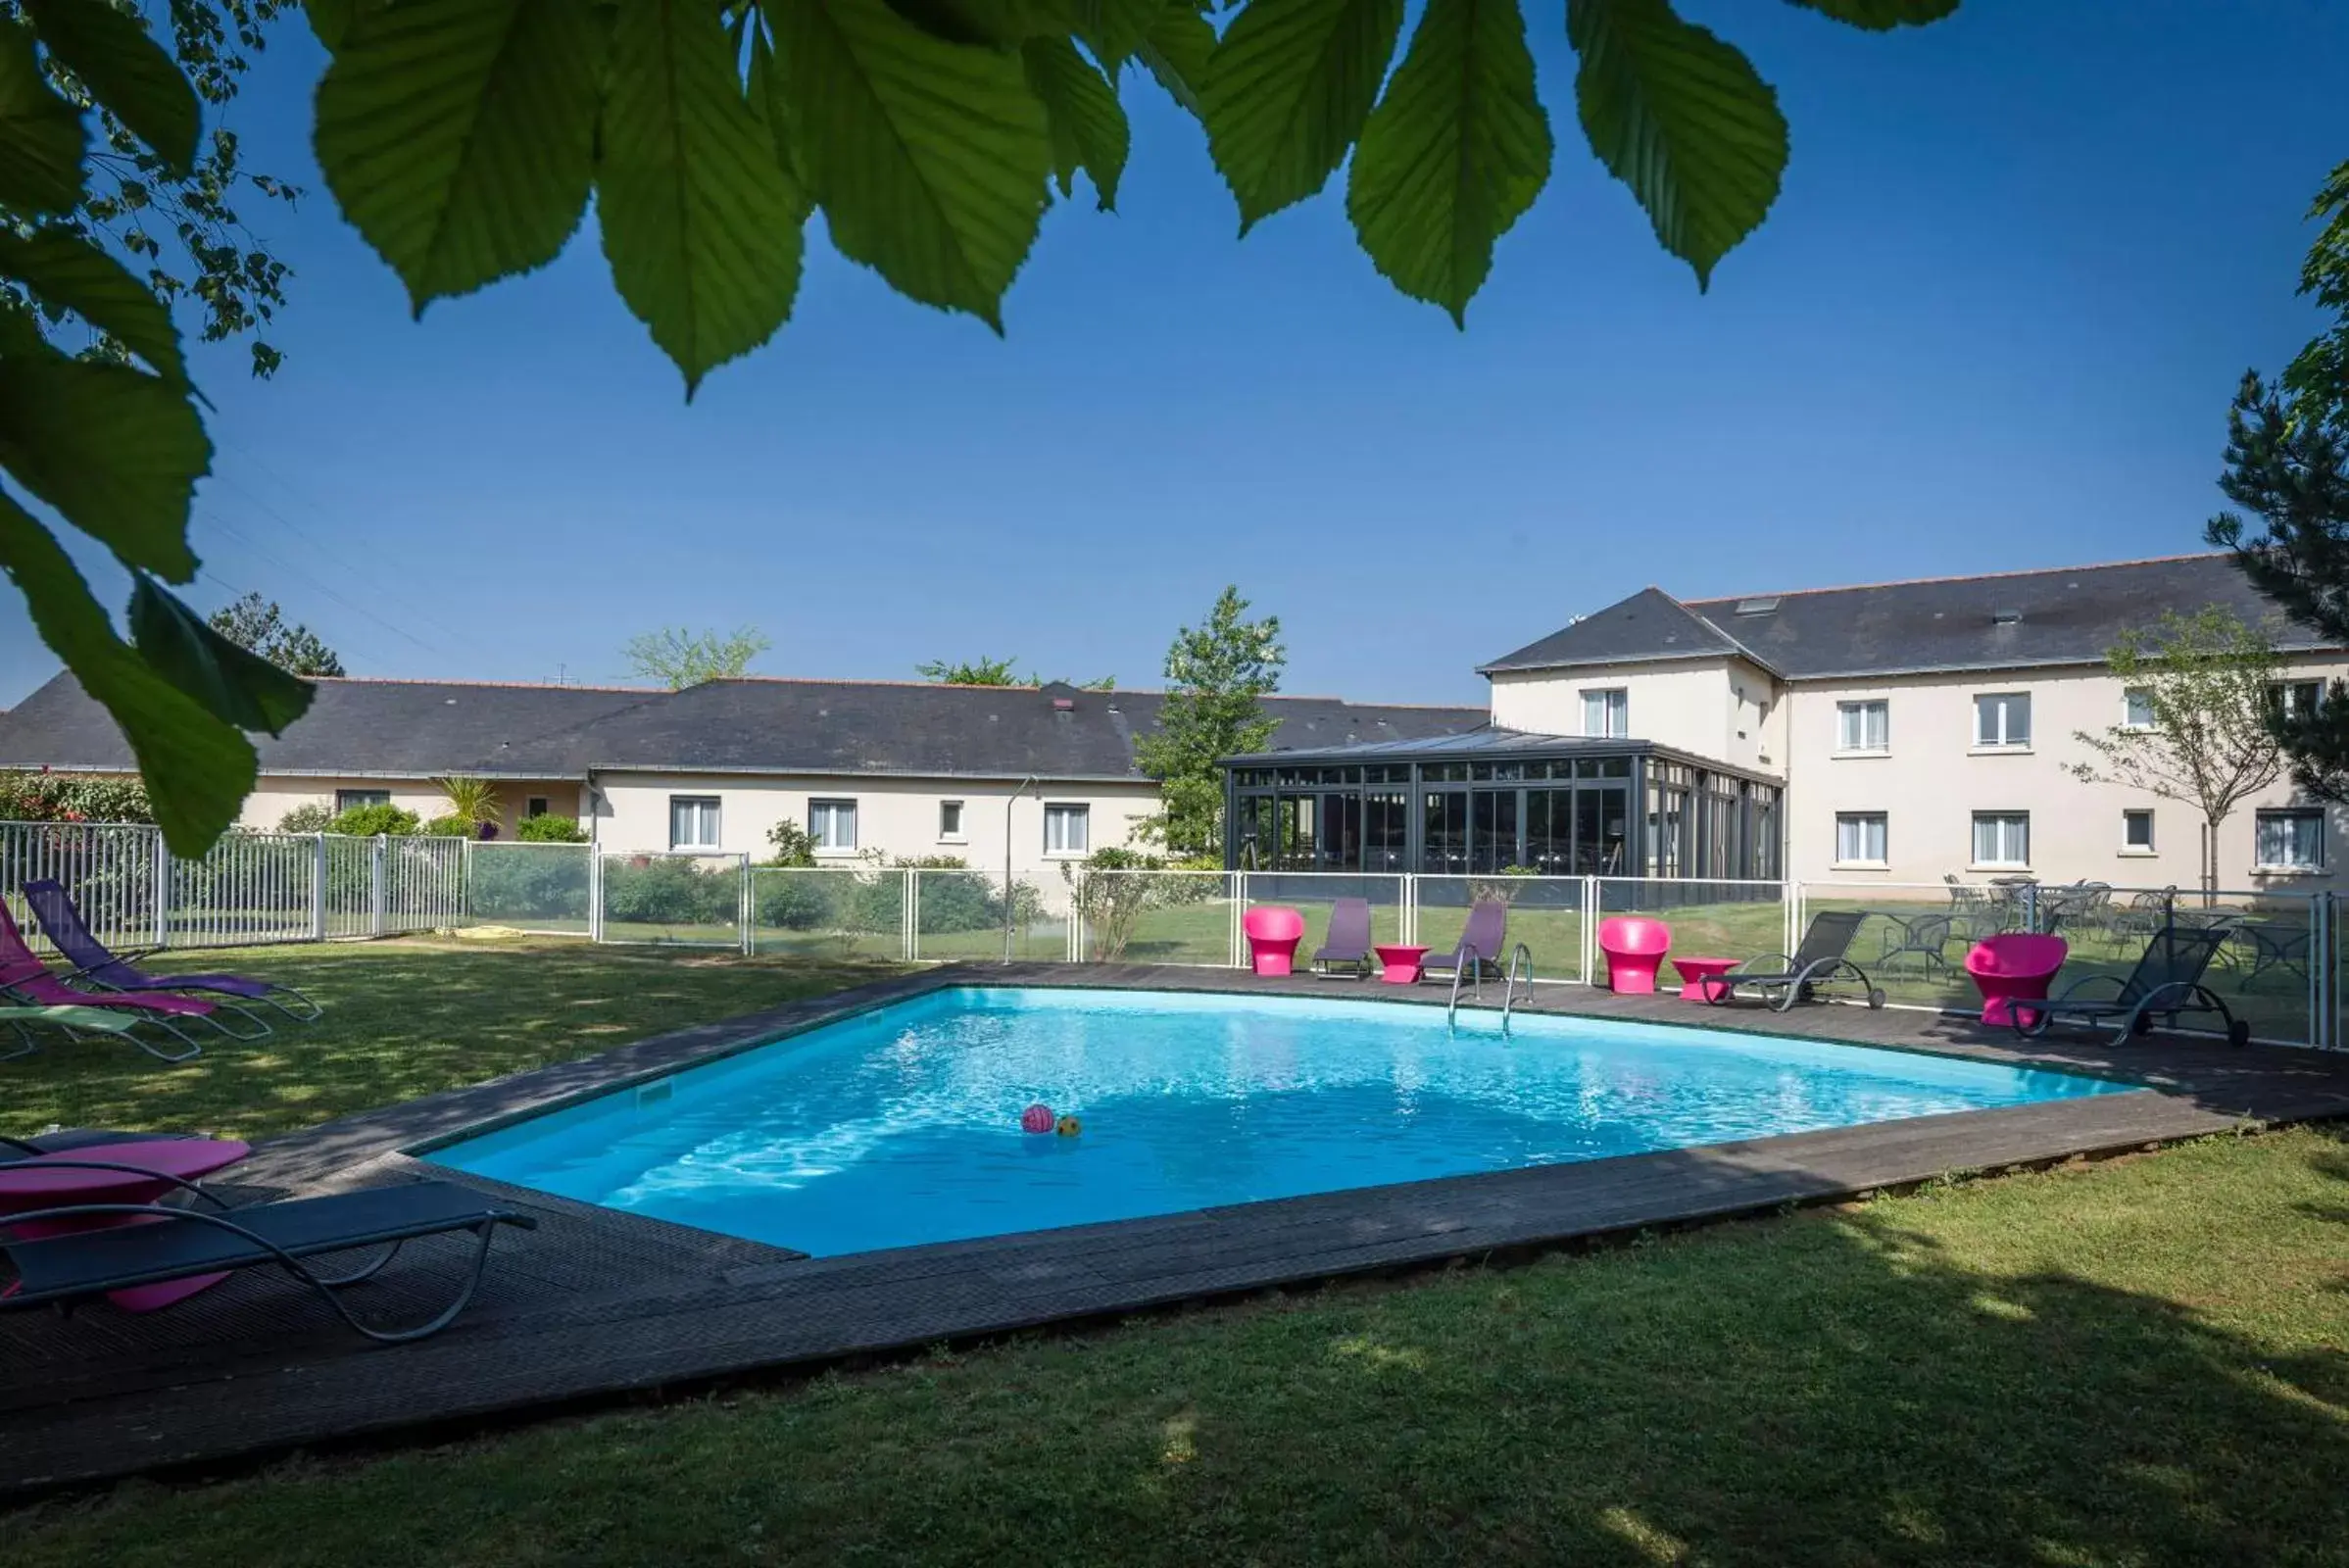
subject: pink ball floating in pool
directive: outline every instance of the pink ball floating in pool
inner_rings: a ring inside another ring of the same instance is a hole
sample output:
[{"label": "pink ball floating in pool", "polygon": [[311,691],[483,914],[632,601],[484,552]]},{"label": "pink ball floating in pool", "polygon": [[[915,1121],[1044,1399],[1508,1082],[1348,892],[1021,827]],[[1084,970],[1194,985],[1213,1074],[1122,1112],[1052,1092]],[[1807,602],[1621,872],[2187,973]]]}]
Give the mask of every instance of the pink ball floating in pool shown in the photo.
[{"label": "pink ball floating in pool", "polygon": [[1036,1102],[1027,1107],[1021,1117],[1021,1126],[1027,1134],[1049,1134],[1054,1132],[1055,1118],[1052,1108],[1042,1102]]}]

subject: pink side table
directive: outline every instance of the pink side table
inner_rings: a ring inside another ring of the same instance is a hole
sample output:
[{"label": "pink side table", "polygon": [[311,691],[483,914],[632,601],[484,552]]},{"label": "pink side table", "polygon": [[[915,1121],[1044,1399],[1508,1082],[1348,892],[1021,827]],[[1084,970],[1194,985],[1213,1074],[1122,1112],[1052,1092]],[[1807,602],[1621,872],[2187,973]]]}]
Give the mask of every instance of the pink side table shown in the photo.
[{"label": "pink side table", "polygon": [[1723,957],[1676,956],[1670,960],[1684,981],[1679,993],[1681,1001],[1710,1002],[1705,986],[1707,980],[1717,978],[1737,966],[1738,959]]},{"label": "pink side table", "polygon": [[1374,946],[1373,950],[1382,962],[1381,979],[1385,984],[1415,985],[1422,979],[1422,962],[1430,948],[1423,946],[1387,944]]}]

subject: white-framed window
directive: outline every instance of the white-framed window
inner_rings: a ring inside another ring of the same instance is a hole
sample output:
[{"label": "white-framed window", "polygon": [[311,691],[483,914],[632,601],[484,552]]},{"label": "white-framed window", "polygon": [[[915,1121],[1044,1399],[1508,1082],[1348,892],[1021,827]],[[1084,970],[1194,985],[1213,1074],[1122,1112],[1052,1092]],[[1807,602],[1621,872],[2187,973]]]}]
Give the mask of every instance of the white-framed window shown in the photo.
[{"label": "white-framed window", "polygon": [[1046,854],[1057,856],[1082,856],[1089,852],[1090,809],[1087,805],[1046,804],[1044,817]]},{"label": "white-framed window", "polygon": [[2124,713],[2122,723],[2124,728],[2134,730],[2152,729],[2155,723],[2151,691],[2146,688],[2129,688],[2124,692]]},{"label": "white-framed window", "polygon": [[1888,750],[1888,700],[1867,700],[1837,703],[1836,751],[1848,754],[1884,753]]},{"label": "white-framed window", "polygon": [[1628,738],[1628,690],[1624,688],[1587,689],[1581,693],[1583,709],[1583,734],[1590,737]]},{"label": "white-framed window", "polygon": [[2314,712],[2323,701],[2324,683],[2319,680],[2295,680],[2273,683],[2270,689],[2275,700],[2284,714],[2296,715]]},{"label": "white-framed window", "polygon": [[1983,749],[2028,749],[2031,744],[2031,696],[2027,693],[1979,694],[1976,699],[1975,746]]},{"label": "white-framed window", "polygon": [[1835,860],[1837,864],[1878,866],[1887,864],[1887,815],[1882,812],[1838,812],[1835,818]]},{"label": "white-framed window", "polygon": [[719,848],[721,841],[719,798],[708,796],[670,796],[669,801],[670,828],[670,845],[672,850],[713,850]]},{"label": "white-framed window", "polygon": [[814,849],[820,852],[854,852],[857,847],[857,817],[856,801],[844,799],[810,801],[808,816],[808,830]]},{"label": "white-framed window", "polygon": [[549,798],[540,796],[526,796],[524,815],[526,819],[549,815],[550,803]]},{"label": "white-framed window", "polygon": [[941,802],[939,809],[939,836],[942,841],[958,842],[964,840],[964,802],[957,800]]},{"label": "white-framed window", "polygon": [[337,813],[361,807],[389,805],[391,800],[390,792],[386,789],[337,789],[334,794],[334,806]]},{"label": "white-framed window", "polygon": [[2151,808],[2132,808],[2122,811],[2124,835],[2122,848],[2124,854],[2148,855],[2155,853],[2154,812]]},{"label": "white-framed window", "polygon": [[1973,864],[1985,867],[2027,867],[2030,862],[2030,818],[2028,812],[1976,812],[1973,816]]},{"label": "white-framed window", "polygon": [[2263,809],[2256,813],[2256,861],[2259,868],[2282,870],[2321,870],[2325,862],[2325,823],[2323,810],[2315,808]]}]

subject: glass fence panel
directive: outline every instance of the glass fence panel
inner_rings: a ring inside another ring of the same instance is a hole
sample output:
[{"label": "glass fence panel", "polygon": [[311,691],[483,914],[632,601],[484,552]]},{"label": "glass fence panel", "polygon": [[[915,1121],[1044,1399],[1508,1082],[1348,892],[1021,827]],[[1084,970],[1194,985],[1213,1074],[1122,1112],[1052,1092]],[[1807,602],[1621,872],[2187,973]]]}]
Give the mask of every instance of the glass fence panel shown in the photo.
[{"label": "glass fence panel", "polygon": [[1671,931],[1670,953],[1657,974],[1658,989],[1678,989],[1681,979],[1670,962],[1671,956],[1745,959],[1784,951],[1786,940],[1786,886],[1775,882],[1691,880],[1643,880],[1601,878],[1594,883],[1600,930],[1594,934],[1592,984],[1607,985],[1607,962],[1602,949],[1605,920],[1612,916],[1642,916],[1662,921]]},{"label": "glass fence panel", "polygon": [[[1801,888],[1804,920],[1834,909],[1860,913],[1850,955],[1897,1004],[1974,1010],[1982,1005],[1981,993],[1966,969],[1967,953],[1982,941],[2012,931],[2060,935],[2068,945],[2063,966],[2051,984],[2052,995],[2101,976],[2087,995],[2118,997],[2165,924],[2220,930],[2202,984],[2263,1040],[2303,1044],[2315,1042],[2321,977],[2315,969],[2321,937],[2314,897],[2244,891],[2206,894],[2094,884],[2061,887],[2021,883],[1893,887],[1807,883]],[[2218,1021],[2187,1016],[2181,1027],[2217,1029]]]},{"label": "glass fence panel", "polygon": [[471,924],[504,926],[540,934],[587,935],[591,928],[595,850],[584,844],[510,842],[479,842],[471,846],[466,918]]},{"label": "glass fence panel", "polygon": [[[1374,945],[1401,943],[1405,928],[1406,879],[1400,875],[1334,873],[1250,872],[1245,878],[1246,905],[1249,907],[1272,906],[1295,907],[1303,919],[1304,932],[1296,951],[1296,967],[1300,971],[1316,967],[1316,956],[1331,949],[1331,925],[1340,901],[1358,900],[1369,906],[1369,941]],[[1359,971],[1359,964],[1335,952],[1328,964]]]},{"label": "glass fence panel", "polygon": [[1417,927],[1415,943],[1428,949],[1430,957],[1455,953],[1465,936],[1476,906],[1499,904],[1505,911],[1497,953],[1489,959],[1504,970],[1517,944],[1528,947],[1535,978],[1552,981],[1583,981],[1583,906],[1586,879],[1496,874],[1488,876],[1418,876],[1413,881]]},{"label": "glass fence panel", "polygon": [[739,920],[743,888],[741,861],[737,856],[645,854],[605,856],[602,864],[602,940],[614,943],[655,943],[732,948],[740,944]]},{"label": "glass fence panel", "polygon": [[922,868],[912,872],[916,890],[912,957],[922,960],[976,961],[1003,959],[1060,962],[1067,957],[1068,931],[1065,895],[1052,908],[1040,887],[1024,881],[1014,882],[1006,901],[1002,880],[975,869]]},{"label": "glass fence panel", "polygon": [[1098,871],[1085,873],[1073,891],[1073,908],[1079,924],[1084,961],[1229,965],[1234,914],[1234,878],[1230,873],[1201,871]]},{"label": "glass fence panel", "polygon": [[864,867],[753,867],[750,873],[754,952],[896,960],[905,957],[905,872],[900,869]]}]

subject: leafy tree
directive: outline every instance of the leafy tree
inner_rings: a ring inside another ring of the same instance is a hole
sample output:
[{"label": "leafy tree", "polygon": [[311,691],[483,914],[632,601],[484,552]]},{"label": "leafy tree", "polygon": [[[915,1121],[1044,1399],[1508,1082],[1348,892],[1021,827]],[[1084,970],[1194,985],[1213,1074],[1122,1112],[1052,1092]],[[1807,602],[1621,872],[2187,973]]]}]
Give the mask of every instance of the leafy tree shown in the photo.
[{"label": "leafy tree", "polygon": [[2211,605],[2188,616],[2170,610],[2150,628],[2116,645],[2108,654],[2108,666],[2144,703],[2145,723],[2115,725],[2099,733],[2075,732],[2093,756],[2068,769],[2083,782],[2108,783],[2190,806],[2201,813],[2201,885],[2207,893],[2217,887],[2216,846],[2221,826],[2243,801],[2282,777],[2285,762],[2271,725],[2277,656],[2269,636],[2223,608]]},{"label": "leafy tree", "polygon": [[[2304,264],[2300,289],[2336,313],[2332,329],[2308,344],[2272,388],[2255,372],[2246,372],[2231,406],[2221,489],[2235,505],[2259,519],[2260,531],[2248,534],[2243,514],[2230,510],[2212,518],[2205,532],[2210,542],[2228,549],[2248,579],[2299,622],[2336,643],[2349,643],[2349,162],[2332,172],[2312,213],[2329,220]],[[2349,801],[2349,691],[2336,679],[2325,701],[2309,710],[2270,709],[2269,723],[2288,758],[2296,784],[2321,800]]]},{"label": "leafy tree", "polygon": [[[344,216],[404,280],[415,310],[554,261],[593,204],[616,291],[694,390],[708,370],[765,342],[793,309],[807,222],[820,209],[828,242],[910,299],[1003,325],[1001,303],[1053,199],[1084,173],[1101,207],[1113,205],[1130,145],[1121,86],[1147,74],[1199,121],[1246,227],[1321,190],[1351,153],[1346,208],[1370,261],[1402,291],[1462,318],[1499,241],[1547,181],[1553,147],[1516,0],[1427,0],[1397,68],[1404,0],[1240,0],[1215,23],[1198,0],[311,0],[310,23],[332,58],[315,99],[314,152]],[[168,0],[171,18],[213,17],[164,50],[137,10],[102,0],[9,0],[0,17],[0,207],[23,223],[0,231],[0,282],[120,351],[95,362],[59,353],[21,312],[0,312],[0,470],[119,558],[135,578],[126,644],[44,523],[0,492],[0,564],[28,599],[36,628],[124,730],[171,847],[193,856],[232,820],[256,774],[249,731],[279,732],[307,708],[311,688],[214,633],[166,587],[195,576],[185,519],[212,452],[172,320],[169,280],[138,276],[77,218],[91,199],[135,201],[105,166],[117,141],[198,192],[202,101],[233,77],[232,52],[282,0]],[[1788,139],[1775,94],[1739,50],[1658,0],[1562,0],[1583,134],[1704,287],[1719,260],[1760,222],[1778,194]],[[184,291],[227,299],[230,322],[265,314],[282,270],[217,265],[181,233],[203,269]],[[1938,20],[1958,0],[1792,0],[1835,21],[1877,31]]]},{"label": "leafy tree", "polygon": [[777,821],[769,830],[767,837],[773,852],[765,863],[777,867],[813,867],[816,863],[813,837],[793,819],[787,817]]},{"label": "leafy tree", "polygon": [[1014,659],[997,659],[981,656],[974,660],[962,662],[931,661],[915,665],[916,671],[928,680],[944,684],[998,687],[1034,686],[1038,684],[1033,678],[1021,679],[1013,675]]},{"label": "leafy tree", "polygon": [[1218,759],[1262,749],[1278,725],[1264,710],[1259,699],[1276,690],[1286,656],[1279,639],[1279,618],[1245,619],[1248,602],[1227,585],[1201,627],[1180,629],[1163,665],[1168,687],[1154,731],[1136,741],[1136,760],[1144,772],[1160,781],[1164,808],[1149,829],[1179,856],[1218,853],[1222,846],[1224,792]]},{"label": "leafy tree", "polygon": [[916,672],[936,683],[976,686],[1039,688],[1048,685],[1065,685],[1088,691],[1107,692],[1115,690],[1115,676],[1105,676],[1080,683],[1059,676],[1048,681],[1032,672],[1024,676],[1013,675],[1014,659],[999,660],[981,656],[975,660],[963,662],[932,661],[916,665]]},{"label": "leafy tree", "polygon": [[715,630],[697,631],[687,627],[665,628],[631,639],[623,651],[633,672],[642,677],[657,680],[675,690],[710,681],[742,677],[751,662],[772,645],[768,638],[748,625],[726,634]]},{"label": "leafy tree", "polygon": [[286,624],[280,605],[251,591],[213,614],[208,625],[230,641],[294,675],[338,677],[348,673],[340,658],[304,624]]}]

